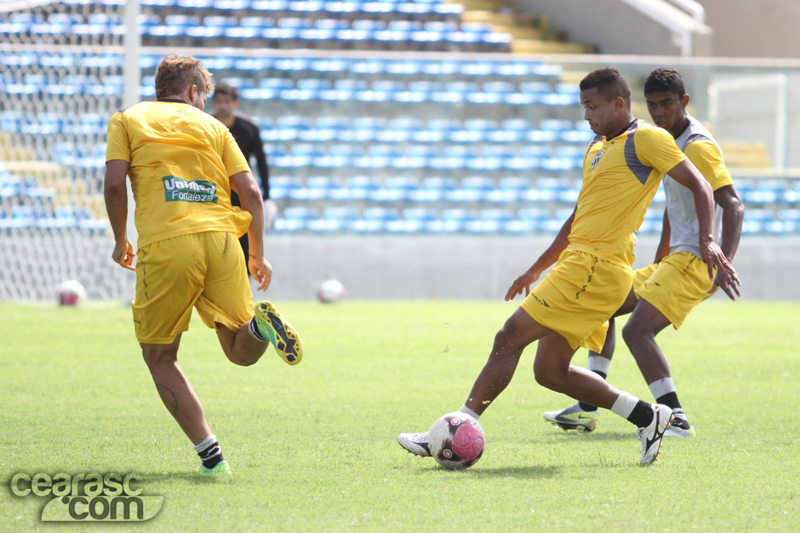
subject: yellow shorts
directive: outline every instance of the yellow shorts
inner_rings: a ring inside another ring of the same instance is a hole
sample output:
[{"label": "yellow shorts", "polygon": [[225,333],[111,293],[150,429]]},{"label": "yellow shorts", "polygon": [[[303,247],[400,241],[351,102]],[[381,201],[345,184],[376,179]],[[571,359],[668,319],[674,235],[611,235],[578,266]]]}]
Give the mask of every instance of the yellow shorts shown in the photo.
[{"label": "yellow shorts", "polygon": [[565,338],[574,350],[581,346],[597,352],[601,351],[608,327],[608,320],[620,307],[629,293],[632,281],[631,270],[600,259],[586,252],[575,250],[565,250],[560,256],[556,265],[522,302],[521,307],[538,323],[557,332]]},{"label": "yellow shorts", "polygon": [[679,328],[692,309],[701,302],[711,296],[707,291],[712,287],[713,281],[709,279],[707,264],[691,252],[676,252],[665,257],[658,263],[634,271],[634,291],[636,296],[645,300],[657,308],[672,324],[675,329]]},{"label": "yellow shorts", "polygon": [[171,344],[178,334],[188,330],[193,306],[197,310],[204,323],[212,329],[217,322],[234,331],[253,317],[253,300],[246,271],[241,246],[233,233],[217,232],[205,232],[175,237],[155,242],[139,249],[136,267],[136,296],[132,304],[136,335],[140,343],[155,344]]}]

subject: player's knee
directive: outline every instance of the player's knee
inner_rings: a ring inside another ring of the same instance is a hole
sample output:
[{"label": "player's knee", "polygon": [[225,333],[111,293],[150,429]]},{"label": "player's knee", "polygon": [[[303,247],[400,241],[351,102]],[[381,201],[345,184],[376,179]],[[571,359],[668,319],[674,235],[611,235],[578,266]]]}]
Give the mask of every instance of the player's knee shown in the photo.
[{"label": "player's knee", "polygon": [[502,328],[497,333],[495,337],[493,353],[513,353],[522,350],[529,344],[522,332],[517,330],[513,324],[506,322]]},{"label": "player's knee", "polygon": [[625,342],[629,346],[633,343],[635,343],[648,336],[648,332],[644,325],[634,319],[630,319],[622,329],[622,335]]},{"label": "player's knee", "polygon": [[245,367],[254,365],[260,358],[260,355],[255,356],[251,356],[239,354],[231,353],[226,351],[226,355],[229,361],[239,366]]},{"label": "player's knee", "polygon": [[562,391],[565,378],[559,368],[547,362],[545,358],[540,358],[538,356],[534,363],[534,376],[537,383],[546,388],[556,391]]},{"label": "player's knee", "polygon": [[538,384],[551,390],[559,392],[563,390],[563,381],[557,372],[549,371],[551,370],[538,369],[534,365],[534,376]]},{"label": "player's knee", "polygon": [[173,350],[165,348],[159,345],[142,346],[142,356],[149,369],[152,370],[166,364],[173,365],[177,358],[177,350]]}]

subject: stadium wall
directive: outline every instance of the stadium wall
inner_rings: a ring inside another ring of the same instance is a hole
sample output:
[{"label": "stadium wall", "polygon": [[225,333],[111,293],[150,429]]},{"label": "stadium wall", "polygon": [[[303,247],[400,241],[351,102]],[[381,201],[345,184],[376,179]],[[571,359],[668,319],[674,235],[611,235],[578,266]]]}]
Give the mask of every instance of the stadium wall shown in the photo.
[{"label": "stadium wall", "polygon": [[796,0],[760,0],[756,2],[721,0],[702,0],[702,4],[706,10],[706,21],[714,30],[713,55],[719,57],[784,58],[795,59],[800,57],[800,42],[797,38],[797,29],[800,25],[800,3]]},{"label": "stadium wall", "polygon": [[[795,59],[800,57],[800,41],[795,37],[800,21],[800,3],[795,0],[763,0],[756,2],[721,0],[700,0],[706,12],[706,23],[713,31],[712,35],[696,41],[693,56],[757,58],[780,58]],[[555,30],[565,31],[571,40],[596,46],[602,54],[679,55],[679,48],[674,44],[668,31],[619,0],[520,0],[520,10],[526,14],[548,15]]]},{"label": "stadium wall", "polygon": [[[341,234],[328,236],[267,234],[266,255],[275,270],[267,298],[278,300],[306,300],[314,298],[317,285],[326,278],[338,279],[345,285],[349,299],[501,299],[511,282],[534,262],[537,257],[552,241],[552,236],[509,237],[441,236],[369,236]],[[53,257],[63,257],[77,250],[81,259],[74,263],[55,260],[56,271],[48,273],[41,260],[42,250],[49,247],[40,236],[1,236],[0,245],[9,252],[0,256],[0,289],[4,300],[15,301],[35,300],[43,288],[55,297],[56,286],[65,279],[78,279],[87,289],[90,299],[115,299],[129,302],[133,296],[136,275],[114,264],[109,257],[114,243],[109,237],[97,235],[59,240],[59,250],[53,250]],[[743,284],[742,298],[753,300],[800,300],[800,284],[795,279],[800,267],[800,237],[744,236],[734,262]],[[655,255],[657,237],[639,238],[636,267],[645,266]]]},{"label": "stadium wall", "polygon": [[[510,237],[426,236],[351,236],[343,235],[326,237],[308,236],[268,236],[265,244],[267,257],[274,269],[273,283],[268,297],[278,299],[313,299],[316,287],[323,279],[334,278],[340,280],[347,289],[349,299],[501,299],[513,280],[529,267],[552,241],[552,236]],[[742,298],[754,300],[800,300],[800,283],[796,283],[796,274],[800,269],[800,237],[751,237],[743,236],[734,264],[743,282]],[[658,239],[654,237],[638,239],[636,268],[644,266],[654,257]]]},{"label": "stadium wall", "polygon": [[[554,30],[565,32],[569,40],[595,46],[600,54],[624,54],[681,56],[680,44],[673,40],[671,31],[620,0],[594,0],[590,2],[579,0],[519,0],[519,9],[525,15],[547,15]],[[711,56],[711,43],[714,36],[709,35],[694,35],[692,46],[692,56]]]}]

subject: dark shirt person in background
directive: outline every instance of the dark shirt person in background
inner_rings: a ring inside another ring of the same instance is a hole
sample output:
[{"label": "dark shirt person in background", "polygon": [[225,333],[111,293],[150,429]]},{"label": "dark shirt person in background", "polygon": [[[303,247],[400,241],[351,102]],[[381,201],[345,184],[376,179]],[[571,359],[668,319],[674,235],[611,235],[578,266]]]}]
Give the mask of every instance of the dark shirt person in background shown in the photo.
[{"label": "dark shirt person in background", "polygon": [[[213,116],[227,127],[244,155],[249,164],[255,155],[261,186],[262,196],[266,213],[265,227],[270,227],[276,211],[275,201],[270,200],[269,191],[269,169],[258,127],[254,122],[237,112],[240,102],[238,88],[222,82],[216,86],[212,100],[214,108]],[[249,247],[248,238],[246,234],[239,239],[247,261]],[[233,193],[231,200],[233,206],[240,206],[239,196]]]}]

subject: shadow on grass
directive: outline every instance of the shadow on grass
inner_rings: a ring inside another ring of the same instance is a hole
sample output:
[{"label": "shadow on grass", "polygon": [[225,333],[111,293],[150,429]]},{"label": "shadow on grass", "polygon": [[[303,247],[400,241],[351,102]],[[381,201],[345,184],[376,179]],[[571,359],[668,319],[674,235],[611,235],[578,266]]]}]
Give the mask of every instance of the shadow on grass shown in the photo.
[{"label": "shadow on grass", "polygon": [[197,472],[176,471],[174,472],[168,472],[153,474],[141,474],[141,480],[144,484],[175,481],[184,481],[189,483],[201,485],[223,483],[233,481],[233,476],[220,476],[204,474]]},{"label": "shadow on grass", "polygon": [[561,467],[542,465],[520,466],[494,467],[482,467],[478,466],[465,470],[447,470],[437,465],[428,468],[417,470],[418,474],[430,475],[431,471],[435,471],[444,472],[448,474],[468,476],[472,478],[493,478],[497,477],[506,478],[541,479],[558,477],[561,473]]},{"label": "shadow on grass", "polygon": [[616,431],[583,433],[562,431],[555,433],[537,437],[535,442],[561,443],[566,442],[584,442],[588,443],[595,442],[602,442],[637,441],[635,430],[629,431]]}]

